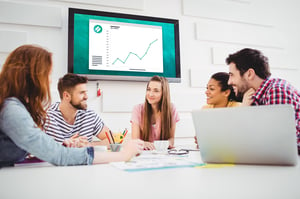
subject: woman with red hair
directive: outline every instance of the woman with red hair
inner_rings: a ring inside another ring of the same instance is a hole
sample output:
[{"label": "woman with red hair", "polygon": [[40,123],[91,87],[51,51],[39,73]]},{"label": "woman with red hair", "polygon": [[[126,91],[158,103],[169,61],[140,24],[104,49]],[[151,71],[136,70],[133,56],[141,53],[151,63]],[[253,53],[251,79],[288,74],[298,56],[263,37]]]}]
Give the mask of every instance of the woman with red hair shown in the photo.
[{"label": "woman with red hair", "polygon": [[144,146],[142,140],[133,140],[126,144],[122,151],[113,153],[94,151],[94,147],[80,148],[68,148],[63,146],[41,130],[46,122],[46,113],[45,109],[49,107],[51,100],[49,84],[51,80],[52,64],[52,54],[46,50],[40,47],[32,45],[23,45],[14,50],[7,58],[2,67],[0,75],[0,166],[11,166],[15,163],[23,161],[29,153],[42,160],[49,162],[55,165],[75,165],[92,164],[116,161],[125,161],[134,156],[142,150]]}]

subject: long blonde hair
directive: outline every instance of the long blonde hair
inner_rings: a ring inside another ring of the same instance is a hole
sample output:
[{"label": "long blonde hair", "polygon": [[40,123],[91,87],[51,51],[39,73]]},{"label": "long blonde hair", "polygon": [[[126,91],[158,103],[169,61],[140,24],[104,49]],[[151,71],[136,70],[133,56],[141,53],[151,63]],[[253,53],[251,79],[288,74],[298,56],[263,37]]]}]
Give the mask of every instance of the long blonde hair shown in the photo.
[{"label": "long blonde hair", "polygon": [[[161,113],[161,135],[160,139],[162,140],[166,140],[170,138],[171,137],[172,119],[172,115],[170,97],[169,84],[166,78],[158,76],[153,76],[150,80],[147,85],[147,89],[149,84],[152,81],[160,82],[162,87],[162,96],[158,106],[159,110]],[[145,97],[144,110],[144,114],[142,118],[143,122],[143,128],[141,133],[140,131],[141,137],[144,141],[149,141],[151,132],[151,119],[153,112],[151,105],[147,102],[147,97]]]},{"label": "long blonde hair", "polygon": [[49,106],[51,102],[51,98],[49,84],[49,74],[52,68],[52,54],[46,50],[40,47],[32,45],[24,45],[19,47],[10,53],[3,65],[0,75],[0,110],[2,107],[5,99],[9,97],[15,97],[21,101],[29,112],[37,126],[41,128],[46,120],[46,113],[45,108]]}]

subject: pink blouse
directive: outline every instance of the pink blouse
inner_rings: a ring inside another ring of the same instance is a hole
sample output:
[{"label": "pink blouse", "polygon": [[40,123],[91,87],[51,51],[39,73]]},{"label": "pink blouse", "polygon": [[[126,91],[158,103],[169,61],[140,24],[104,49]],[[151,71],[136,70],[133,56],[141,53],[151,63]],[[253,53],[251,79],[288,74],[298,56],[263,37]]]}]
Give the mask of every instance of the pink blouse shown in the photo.
[{"label": "pink blouse", "polygon": [[[141,130],[142,129],[143,129],[142,115],[144,114],[144,104],[139,104],[135,106],[134,107],[132,113],[131,121],[129,122],[133,123],[138,124]],[[152,125],[151,134],[149,140],[151,142],[153,142],[155,140],[160,140],[161,130],[161,121],[158,117],[154,125]],[[175,104],[171,104],[172,114],[172,118],[174,123],[177,123],[180,119],[177,111],[174,105]]]}]

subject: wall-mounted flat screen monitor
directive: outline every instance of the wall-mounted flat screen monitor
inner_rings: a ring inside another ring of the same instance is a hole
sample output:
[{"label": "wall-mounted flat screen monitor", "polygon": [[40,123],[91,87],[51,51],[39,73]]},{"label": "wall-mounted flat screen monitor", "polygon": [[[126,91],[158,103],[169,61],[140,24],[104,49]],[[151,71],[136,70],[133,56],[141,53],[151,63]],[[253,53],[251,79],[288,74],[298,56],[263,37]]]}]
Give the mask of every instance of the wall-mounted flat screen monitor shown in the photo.
[{"label": "wall-mounted flat screen monitor", "polygon": [[152,76],[157,75],[166,77],[171,82],[181,82],[180,63],[179,32],[179,21],[175,19],[171,19],[136,15],[117,13],[69,8],[68,43],[68,72],[86,76],[91,80],[118,80],[141,81],[148,81]]}]

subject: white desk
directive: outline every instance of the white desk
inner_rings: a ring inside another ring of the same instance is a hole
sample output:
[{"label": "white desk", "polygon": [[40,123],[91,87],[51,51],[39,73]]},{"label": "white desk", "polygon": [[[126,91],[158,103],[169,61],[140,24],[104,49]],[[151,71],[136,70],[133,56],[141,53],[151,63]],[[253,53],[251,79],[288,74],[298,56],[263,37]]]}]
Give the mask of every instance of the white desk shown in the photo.
[{"label": "white desk", "polygon": [[[62,198],[103,199],[112,199],[119,198],[130,199],[134,198],[145,199],[175,199],[206,198],[255,199],[259,198],[266,199],[270,198],[273,199],[300,199],[300,165],[294,167],[282,166],[262,166],[236,165],[232,167],[214,168],[180,168],[130,172],[123,171],[108,164],[101,165],[62,167],[53,167],[55,166],[31,168],[21,167],[4,168],[0,169],[0,199],[28,198],[33,199],[37,198],[50,199]],[[197,152],[191,152],[194,157],[201,155]]]}]

